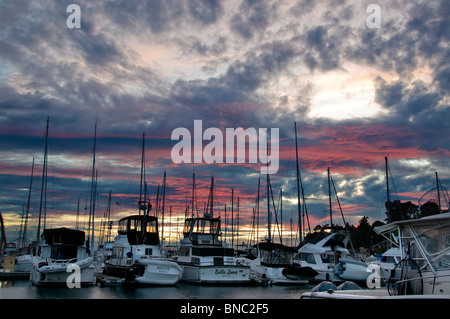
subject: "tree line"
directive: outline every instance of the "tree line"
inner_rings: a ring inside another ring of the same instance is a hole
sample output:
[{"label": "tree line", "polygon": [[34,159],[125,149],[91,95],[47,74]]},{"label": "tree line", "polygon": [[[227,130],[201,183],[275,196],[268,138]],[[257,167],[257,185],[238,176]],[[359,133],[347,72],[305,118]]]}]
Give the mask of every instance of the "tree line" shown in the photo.
[{"label": "tree line", "polygon": [[[386,210],[386,218],[384,222],[380,221],[376,221],[371,224],[370,225],[368,216],[363,216],[357,225],[349,225],[348,222],[345,226],[337,225],[318,225],[313,229],[315,230],[305,236],[305,242],[309,242],[316,243],[327,236],[329,234],[324,230],[331,229],[334,231],[349,233],[352,246],[356,249],[363,248],[368,248],[371,254],[377,253],[379,248],[382,247],[386,239],[374,231],[375,227],[381,226],[392,222],[419,218],[447,212],[450,210],[441,210],[440,206],[433,200],[428,201],[420,207],[410,201],[404,202],[397,200],[392,202],[388,200],[385,204]],[[383,252],[383,248],[379,251]]]}]

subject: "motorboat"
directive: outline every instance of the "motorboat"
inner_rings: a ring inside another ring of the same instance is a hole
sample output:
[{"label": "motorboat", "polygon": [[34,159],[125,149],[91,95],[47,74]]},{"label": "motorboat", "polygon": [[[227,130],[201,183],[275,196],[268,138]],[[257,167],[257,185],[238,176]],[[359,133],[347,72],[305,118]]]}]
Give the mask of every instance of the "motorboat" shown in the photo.
[{"label": "motorboat", "polygon": [[36,255],[32,257],[31,262],[32,266],[30,278],[33,285],[39,286],[48,285],[66,285],[69,287],[76,287],[92,285],[94,281],[94,272],[93,257],[90,255],[88,245],[86,244],[84,231],[76,230],[63,227],[64,228],[44,229],[39,247]]},{"label": "motorboat", "polygon": [[149,258],[143,258],[139,260],[140,265],[144,266],[144,270],[141,275],[138,275],[135,279],[138,283],[148,285],[176,285],[182,276],[183,270],[177,263],[169,260],[165,258],[158,258],[153,257]]},{"label": "motorboat", "polygon": [[267,242],[262,242],[255,245],[252,250],[251,255],[255,257],[250,263],[250,267],[253,275],[257,281],[272,285],[304,285],[308,283],[310,279],[317,275],[317,272],[310,267],[304,267],[298,264],[294,264],[292,261],[292,256],[296,253],[296,249],[279,243]]},{"label": "motorboat", "polygon": [[337,240],[338,233],[334,232],[316,243],[307,243],[298,249],[298,255],[293,259],[303,267],[310,267],[319,273],[314,277],[314,281],[344,282],[348,280],[362,282],[366,281],[370,273],[367,270],[368,264],[359,260],[352,258],[349,251],[346,247],[345,241]]},{"label": "motorboat", "polygon": [[400,248],[395,246],[388,249],[383,253],[381,254],[381,258],[375,262],[373,263],[380,267],[380,271],[381,281],[386,282],[389,278],[391,276],[391,272],[400,261],[401,259],[401,255]]},{"label": "motorboat", "polygon": [[242,257],[236,257],[233,249],[221,240],[221,219],[212,217],[207,213],[202,217],[198,217],[186,218],[183,233],[183,238],[180,242],[180,246],[176,257],[176,261],[183,269],[182,281],[198,284],[250,284],[250,267],[247,259]]},{"label": "motorboat", "polygon": [[375,233],[385,236],[389,241],[392,233],[396,233],[397,242],[392,243],[398,245],[401,259],[392,270],[386,286],[372,289],[339,291],[332,289],[325,291],[314,291],[302,293],[302,298],[357,299],[450,299],[450,213],[442,213],[421,218],[397,221],[374,228]]},{"label": "motorboat", "polygon": [[113,244],[111,257],[104,261],[106,274],[116,277],[123,278],[130,281],[135,281],[142,284],[167,285],[174,285],[181,277],[182,269],[174,262],[169,260],[162,255],[161,250],[158,229],[158,222],[157,217],[153,216],[137,215],[130,215],[119,220],[118,225],[118,234],[115,239]]}]

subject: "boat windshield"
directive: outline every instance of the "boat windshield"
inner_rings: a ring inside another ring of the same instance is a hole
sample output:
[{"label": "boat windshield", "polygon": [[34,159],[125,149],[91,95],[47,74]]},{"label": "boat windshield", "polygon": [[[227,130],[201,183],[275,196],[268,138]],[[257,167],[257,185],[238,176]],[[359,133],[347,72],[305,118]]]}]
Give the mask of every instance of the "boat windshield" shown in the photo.
[{"label": "boat windshield", "polygon": [[52,259],[61,260],[65,260],[72,259],[77,257],[77,246],[73,245],[53,244],[51,247],[51,257]]},{"label": "boat windshield", "polygon": [[[129,232],[142,232],[143,217],[141,216],[130,216],[119,221],[118,229],[118,233],[125,234]],[[146,227],[145,232],[148,233],[157,233],[158,229],[157,219],[156,219],[152,217],[148,217],[145,219]]]},{"label": "boat windshield", "polygon": [[435,270],[442,269],[450,269],[450,224],[446,224],[438,225],[429,223],[423,224],[411,225],[411,227],[406,230],[405,234],[415,235],[418,241],[408,241],[411,243],[410,248],[410,255],[418,261],[421,268],[426,268],[426,259]]},{"label": "boat windshield", "polygon": [[291,260],[293,253],[289,251],[287,251],[281,248],[276,248],[272,250],[268,250],[262,249],[260,251],[261,264],[268,266],[288,266],[291,264]]},{"label": "boat windshield", "polygon": [[184,230],[183,232],[186,234],[192,233],[193,234],[201,234],[216,235],[220,235],[220,220],[215,218],[196,218],[194,219],[190,219],[186,220]]}]

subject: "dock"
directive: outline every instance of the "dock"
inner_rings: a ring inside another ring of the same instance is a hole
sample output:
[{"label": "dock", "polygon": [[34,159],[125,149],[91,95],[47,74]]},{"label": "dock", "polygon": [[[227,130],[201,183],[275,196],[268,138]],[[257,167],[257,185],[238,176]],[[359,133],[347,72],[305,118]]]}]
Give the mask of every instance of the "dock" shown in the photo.
[{"label": "dock", "polygon": [[30,277],[30,273],[28,272],[23,272],[5,271],[4,269],[0,269],[0,280],[23,280],[21,279],[28,280]]},{"label": "dock", "polygon": [[121,278],[101,273],[96,273],[94,274],[95,278],[95,284],[101,286],[99,287],[120,286],[128,286],[137,284],[137,282],[133,280],[126,280],[125,278]]}]

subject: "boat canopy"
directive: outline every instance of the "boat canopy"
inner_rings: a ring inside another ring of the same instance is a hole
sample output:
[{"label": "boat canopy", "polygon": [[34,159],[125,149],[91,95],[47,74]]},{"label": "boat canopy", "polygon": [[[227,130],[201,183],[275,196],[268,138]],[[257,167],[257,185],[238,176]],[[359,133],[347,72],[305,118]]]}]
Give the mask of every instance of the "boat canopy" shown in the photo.
[{"label": "boat canopy", "polygon": [[262,242],[258,244],[257,245],[260,250],[271,251],[273,251],[277,249],[282,250],[293,253],[296,253],[297,251],[298,250],[294,247],[286,246],[282,244],[278,243],[268,242]]},{"label": "boat canopy", "polygon": [[55,244],[78,245],[83,245],[85,241],[85,231],[75,230],[63,227],[64,228],[46,229],[43,232],[43,236],[46,243],[50,245]]},{"label": "boat canopy", "polygon": [[251,254],[255,257],[259,256],[261,260],[261,265],[269,267],[286,267],[291,265],[291,257],[297,252],[295,248],[283,245],[279,243],[265,242],[261,242],[254,246],[252,250]]},{"label": "boat canopy", "polygon": [[440,213],[442,214],[438,214],[420,218],[416,219],[412,219],[397,221],[380,226],[374,228],[374,231],[379,234],[381,234],[397,230],[399,226],[428,222],[435,223],[450,223],[450,213]]},{"label": "boat canopy", "polygon": [[416,219],[398,221],[385,225],[374,228],[376,232],[386,237],[385,233],[399,230],[397,237],[395,238],[400,246],[401,258],[409,256],[418,262],[421,270],[428,269],[435,273],[441,269],[450,269],[450,213],[444,213]]}]

